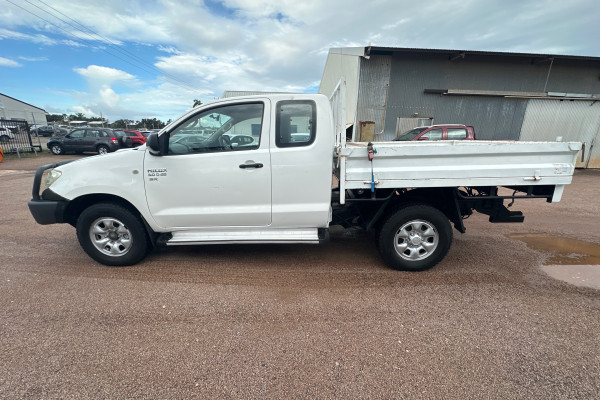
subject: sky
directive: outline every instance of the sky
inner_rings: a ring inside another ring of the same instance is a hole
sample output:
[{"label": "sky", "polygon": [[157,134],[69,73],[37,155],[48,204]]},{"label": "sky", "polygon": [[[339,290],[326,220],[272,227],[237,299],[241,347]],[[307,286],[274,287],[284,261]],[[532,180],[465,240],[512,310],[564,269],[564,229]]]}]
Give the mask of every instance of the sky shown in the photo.
[{"label": "sky", "polygon": [[68,114],[82,113],[89,117],[139,120],[143,118],[174,119],[192,107],[194,98],[206,102],[220,98],[225,90],[317,92],[329,48],[372,46],[492,51],[591,56],[600,57],[600,0],[423,0],[419,1],[347,0],[158,0],[0,0],[0,93],[42,108],[49,113]]}]

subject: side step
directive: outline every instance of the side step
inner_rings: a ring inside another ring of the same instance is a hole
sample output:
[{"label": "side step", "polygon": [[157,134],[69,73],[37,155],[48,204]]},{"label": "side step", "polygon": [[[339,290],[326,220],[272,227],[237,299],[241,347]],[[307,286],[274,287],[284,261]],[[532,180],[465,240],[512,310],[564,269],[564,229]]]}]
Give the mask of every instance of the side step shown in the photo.
[{"label": "side step", "polygon": [[222,230],[197,230],[175,231],[170,233],[171,237],[163,243],[168,246],[187,245],[224,244],[246,243],[248,244],[269,243],[296,243],[319,244],[329,239],[329,232],[327,228],[305,228],[303,229],[248,229],[242,230],[238,229]]}]

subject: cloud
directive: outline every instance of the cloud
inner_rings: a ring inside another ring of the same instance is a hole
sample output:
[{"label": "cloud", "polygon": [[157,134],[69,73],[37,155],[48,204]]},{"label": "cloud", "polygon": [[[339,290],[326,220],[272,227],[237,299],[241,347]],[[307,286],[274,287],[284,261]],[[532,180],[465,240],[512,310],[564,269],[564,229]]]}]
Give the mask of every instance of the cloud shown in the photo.
[{"label": "cloud", "polygon": [[59,42],[43,34],[32,34],[15,31],[3,28],[0,28],[0,39],[9,39],[27,41],[43,45],[55,45]]},{"label": "cloud", "polygon": [[9,67],[20,67],[23,66],[19,63],[13,60],[1,57],[0,58],[0,66]]},{"label": "cloud", "polygon": [[72,107],[70,112],[68,113],[70,114],[74,114],[81,113],[89,117],[94,117],[98,116],[93,110],[84,106],[77,105]]},{"label": "cloud", "polygon": [[179,55],[183,54],[183,52],[171,46],[168,47],[160,45],[158,47],[159,52],[160,51],[165,52],[169,54]]},{"label": "cloud", "polygon": [[[190,107],[195,97],[205,102],[221,95],[224,90],[311,91],[320,81],[329,47],[378,46],[572,54],[600,56],[600,42],[591,38],[600,37],[600,3],[583,0],[533,2],[484,0],[375,1],[341,0],[318,1],[276,0],[216,0],[104,1],[74,2],[67,0],[53,0],[53,7],[101,35],[94,38],[50,16],[44,16],[68,32],[63,31],[9,4],[0,11],[4,27],[0,29],[0,39],[28,41],[43,46],[60,46],[86,60],[95,46],[103,46],[103,65],[89,65],[100,61],[88,61],[87,67],[64,65],[74,76],[85,78],[88,87],[85,94],[71,97],[75,101],[96,113],[133,118],[137,115],[175,116]],[[143,55],[146,64],[139,68],[121,63],[122,54],[115,48]],[[144,53],[138,50],[142,47],[152,50]]]},{"label": "cloud", "polygon": [[39,62],[48,61],[48,58],[46,57],[32,57],[20,56],[18,57],[21,61],[22,60],[30,62]]},{"label": "cloud", "polygon": [[135,77],[127,72],[112,68],[95,65],[91,65],[85,68],[74,68],[74,71],[80,75],[95,83],[108,84],[118,81],[127,81],[135,79]]},{"label": "cloud", "polygon": [[118,105],[120,96],[111,88],[107,86],[104,86],[99,92],[102,103],[110,107],[114,107]]}]

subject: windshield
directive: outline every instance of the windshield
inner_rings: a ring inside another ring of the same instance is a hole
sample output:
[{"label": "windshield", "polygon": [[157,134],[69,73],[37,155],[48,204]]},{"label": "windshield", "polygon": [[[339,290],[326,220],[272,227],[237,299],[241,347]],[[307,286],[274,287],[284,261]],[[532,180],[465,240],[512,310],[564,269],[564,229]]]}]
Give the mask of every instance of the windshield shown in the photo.
[{"label": "windshield", "polygon": [[425,130],[429,128],[427,127],[421,127],[419,128],[415,128],[411,130],[400,135],[393,140],[395,141],[410,141],[412,140]]}]

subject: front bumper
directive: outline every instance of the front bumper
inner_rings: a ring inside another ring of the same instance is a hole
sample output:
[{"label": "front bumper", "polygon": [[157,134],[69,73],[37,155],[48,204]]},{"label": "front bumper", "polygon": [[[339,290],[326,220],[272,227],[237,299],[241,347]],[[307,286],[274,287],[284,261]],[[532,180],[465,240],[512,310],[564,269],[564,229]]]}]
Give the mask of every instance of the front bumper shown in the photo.
[{"label": "front bumper", "polygon": [[68,201],[57,195],[49,189],[46,189],[42,195],[39,194],[42,176],[45,171],[73,161],[72,160],[45,165],[38,168],[35,175],[32,192],[32,199],[28,203],[29,210],[37,223],[44,225],[56,223],[65,223],[65,211],[68,205]]},{"label": "front bumper", "polygon": [[37,223],[43,225],[66,222],[64,218],[66,208],[68,204],[67,202],[61,201],[37,200],[33,199],[28,202],[28,206],[31,213]]}]

